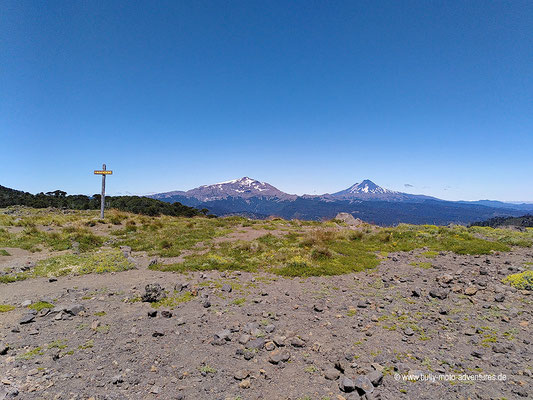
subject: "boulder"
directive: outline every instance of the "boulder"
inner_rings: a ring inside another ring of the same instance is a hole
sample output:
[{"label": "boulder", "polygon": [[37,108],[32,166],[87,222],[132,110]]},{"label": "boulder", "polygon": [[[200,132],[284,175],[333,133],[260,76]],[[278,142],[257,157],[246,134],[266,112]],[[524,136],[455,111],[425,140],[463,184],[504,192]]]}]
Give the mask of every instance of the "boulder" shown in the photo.
[{"label": "boulder", "polygon": [[371,381],[367,376],[359,376],[355,379],[354,384],[356,388],[360,394],[371,393],[373,392],[374,388],[374,386]]},{"label": "boulder", "polygon": [[382,383],[384,375],[383,374],[383,373],[378,370],[376,370],[367,374],[366,377],[371,381],[372,385],[377,387],[378,386]]},{"label": "boulder", "polygon": [[290,353],[286,350],[282,350],[278,349],[270,353],[269,362],[274,364],[278,364],[278,363],[283,361],[284,362],[288,361],[290,358]]},{"label": "boulder", "polygon": [[339,378],[340,376],[340,372],[335,368],[329,368],[324,371],[324,377],[329,380],[335,380]]},{"label": "boulder", "polygon": [[354,218],[353,215],[345,212],[341,212],[336,215],[335,219],[339,221],[343,222],[350,226],[358,226],[360,225],[364,222],[358,218]]},{"label": "boulder", "polygon": [[19,324],[26,324],[34,322],[35,316],[34,314],[29,313],[24,315],[23,315],[20,321],[19,320]]},{"label": "boulder", "polygon": [[85,307],[82,305],[78,303],[74,303],[65,307],[65,312],[72,315],[78,315],[80,312],[85,311]]},{"label": "boulder", "polygon": [[354,381],[346,376],[342,376],[339,382],[339,389],[344,392],[348,393],[354,391],[356,388]]}]

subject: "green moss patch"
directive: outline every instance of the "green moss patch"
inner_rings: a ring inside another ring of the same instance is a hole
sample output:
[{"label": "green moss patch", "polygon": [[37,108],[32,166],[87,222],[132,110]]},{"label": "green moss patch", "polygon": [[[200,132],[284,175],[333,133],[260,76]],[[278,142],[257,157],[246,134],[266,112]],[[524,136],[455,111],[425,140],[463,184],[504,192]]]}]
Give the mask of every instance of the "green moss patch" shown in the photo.
[{"label": "green moss patch", "polygon": [[182,292],[184,293],[174,292],[174,296],[170,296],[163,299],[157,302],[152,303],[151,306],[154,308],[164,307],[167,308],[174,308],[181,304],[192,300],[195,297],[189,292]]},{"label": "green moss patch", "polygon": [[15,309],[15,306],[6,304],[0,304],[0,312],[7,312],[11,311]]},{"label": "green moss patch", "polygon": [[50,309],[54,308],[54,305],[50,303],[42,301],[41,301],[34,303],[27,307],[30,309],[33,309],[39,311],[46,308]]},{"label": "green moss patch", "polygon": [[429,269],[432,268],[432,264],[429,262],[411,262],[410,265],[425,269]]}]

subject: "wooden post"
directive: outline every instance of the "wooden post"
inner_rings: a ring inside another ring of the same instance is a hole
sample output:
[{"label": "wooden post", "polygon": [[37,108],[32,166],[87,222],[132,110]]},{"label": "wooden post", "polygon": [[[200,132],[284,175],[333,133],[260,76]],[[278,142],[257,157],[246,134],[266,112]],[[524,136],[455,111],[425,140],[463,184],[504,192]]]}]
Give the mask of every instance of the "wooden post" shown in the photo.
[{"label": "wooden post", "polygon": [[[101,201],[101,219],[104,219],[105,198],[105,186],[106,174],[102,174],[102,182]],[[105,171],[106,169],[106,164],[103,164],[102,170]]]},{"label": "wooden post", "polygon": [[105,187],[106,175],[111,175],[113,171],[107,170],[106,169],[106,164],[103,164],[103,166],[102,170],[95,170],[94,173],[96,175],[102,175],[102,180],[101,201],[101,219],[104,219],[105,199]]}]

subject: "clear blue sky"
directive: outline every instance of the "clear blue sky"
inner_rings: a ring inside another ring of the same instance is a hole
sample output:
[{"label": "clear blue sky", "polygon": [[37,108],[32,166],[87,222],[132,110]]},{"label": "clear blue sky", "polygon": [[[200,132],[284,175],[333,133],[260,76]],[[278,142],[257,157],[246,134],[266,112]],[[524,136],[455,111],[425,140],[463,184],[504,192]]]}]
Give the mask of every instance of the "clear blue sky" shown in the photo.
[{"label": "clear blue sky", "polygon": [[334,192],[367,178],[386,188],[453,199],[533,200],[533,1],[523,1],[221,1],[2,1],[0,8],[0,184],[31,192],[63,189],[70,193],[98,193],[100,180],[91,173],[104,162],[116,172],[108,181],[109,192],[142,194],[192,187],[247,176],[268,182],[282,190],[296,194]]}]

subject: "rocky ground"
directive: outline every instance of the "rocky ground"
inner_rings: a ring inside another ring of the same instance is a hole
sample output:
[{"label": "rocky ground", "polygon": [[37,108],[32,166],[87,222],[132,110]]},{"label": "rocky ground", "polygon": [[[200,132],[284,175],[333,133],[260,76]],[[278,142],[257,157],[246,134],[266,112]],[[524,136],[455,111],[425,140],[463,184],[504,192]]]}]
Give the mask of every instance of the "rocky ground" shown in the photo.
[{"label": "rocky ground", "polygon": [[[518,271],[533,260],[533,249],[517,248],[509,253],[497,253],[487,256],[461,256],[450,253],[438,253],[428,269],[418,265],[421,251],[389,254],[376,269],[342,276],[289,279],[262,273],[214,272],[181,274],[147,270],[150,259],[142,253],[131,253],[138,269],[111,274],[72,276],[54,279],[40,278],[0,285],[0,304],[14,304],[16,309],[0,313],[0,398],[43,399],[308,399],[513,399],[531,397],[533,362],[532,328],[533,312],[531,291],[519,291],[501,282],[503,277]],[[21,252],[17,261],[23,263],[28,255]]]}]

